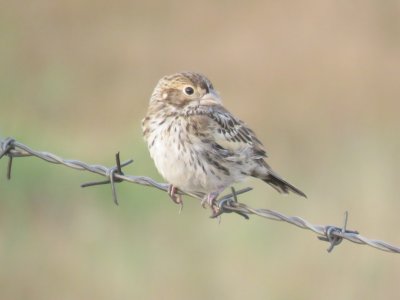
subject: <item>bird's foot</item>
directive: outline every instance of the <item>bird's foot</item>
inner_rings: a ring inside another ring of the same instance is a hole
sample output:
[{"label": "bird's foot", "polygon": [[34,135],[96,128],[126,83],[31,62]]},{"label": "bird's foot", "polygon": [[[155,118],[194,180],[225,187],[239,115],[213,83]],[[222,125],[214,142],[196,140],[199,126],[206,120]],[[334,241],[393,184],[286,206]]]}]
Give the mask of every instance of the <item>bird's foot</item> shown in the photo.
[{"label": "bird's foot", "polygon": [[211,218],[213,218],[219,215],[219,207],[216,203],[219,193],[215,192],[212,192],[204,197],[201,202],[201,204],[205,209],[206,205],[206,204],[210,207],[213,213],[211,216]]},{"label": "bird's foot", "polygon": [[168,194],[174,203],[180,205],[179,213],[181,213],[181,212],[183,208],[183,200],[182,195],[178,194],[177,193],[177,188],[171,184],[170,184],[168,188]]}]

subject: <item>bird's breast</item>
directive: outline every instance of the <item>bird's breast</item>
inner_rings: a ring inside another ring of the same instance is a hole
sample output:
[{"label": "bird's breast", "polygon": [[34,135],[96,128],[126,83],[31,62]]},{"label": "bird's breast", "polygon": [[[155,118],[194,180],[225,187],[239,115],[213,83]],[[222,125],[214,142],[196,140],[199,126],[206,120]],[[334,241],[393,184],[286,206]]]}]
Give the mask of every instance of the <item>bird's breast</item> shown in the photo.
[{"label": "bird's breast", "polygon": [[218,170],[207,162],[205,155],[208,151],[207,146],[202,143],[200,139],[189,130],[190,125],[185,118],[174,118],[166,119],[162,124],[158,123],[150,128],[146,138],[150,153],[160,174],[170,183],[187,192],[201,192],[208,193],[212,191],[219,190],[226,185],[226,179],[222,176],[218,175]]}]

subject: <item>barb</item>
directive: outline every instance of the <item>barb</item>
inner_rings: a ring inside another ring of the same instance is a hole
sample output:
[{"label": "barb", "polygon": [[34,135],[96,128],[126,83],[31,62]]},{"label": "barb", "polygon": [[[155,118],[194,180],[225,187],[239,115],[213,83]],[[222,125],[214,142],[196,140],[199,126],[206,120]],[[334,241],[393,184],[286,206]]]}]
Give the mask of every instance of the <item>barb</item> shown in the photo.
[{"label": "barb", "polygon": [[[394,253],[400,253],[400,248],[392,245],[380,240],[369,239],[360,235],[357,231],[347,230],[348,212],[345,213],[345,218],[343,227],[339,227],[328,225],[314,225],[300,217],[296,216],[287,216],[283,214],[269,209],[255,208],[250,207],[242,203],[238,202],[237,196],[244,193],[249,192],[251,188],[236,191],[232,187],[232,193],[221,197],[217,202],[219,212],[212,217],[220,216],[224,213],[235,213],[247,219],[252,215],[256,215],[263,218],[278,221],[283,221],[296,226],[300,228],[309,230],[317,234],[319,239],[330,243],[330,247],[326,250],[330,252],[345,239],[354,243],[367,245],[383,251]],[[7,170],[7,179],[11,179],[12,158],[21,157],[34,156],[50,163],[59,164],[78,170],[87,171],[106,177],[108,180],[85,183],[81,185],[84,187],[110,183],[111,185],[114,202],[118,205],[115,183],[125,181],[137,184],[153,187],[168,193],[169,184],[163,183],[159,183],[149,177],[143,176],[126,175],[122,172],[122,168],[133,162],[133,159],[120,164],[119,153],[116,156],[116,165],[110,168],[100,165],[95,164],[91,165],[78,160],[64,159],[58,156],[48,152],[43,152],[34,150],[12,138],[0,139],[0,159],[7,156],[9,159]],[[195,194],[190,196],[198,198]]]}]

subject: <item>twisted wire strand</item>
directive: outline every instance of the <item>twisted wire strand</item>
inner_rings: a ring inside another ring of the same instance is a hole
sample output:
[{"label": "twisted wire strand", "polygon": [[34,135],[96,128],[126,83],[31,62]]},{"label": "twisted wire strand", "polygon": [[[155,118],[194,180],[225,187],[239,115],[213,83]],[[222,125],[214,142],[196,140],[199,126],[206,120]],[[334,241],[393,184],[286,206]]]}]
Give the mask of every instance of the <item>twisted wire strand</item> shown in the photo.
[{"label": "twisted wire strand", "polygon": [[[317,234],[319,239],[330,243],[329,252],[345,239],[354,243],[367,245],[380,250],[393,253],[400,253],[400,248],[380,240],[366,238],[362,236],[356,231],[346,230],[347,216],[346,212],[345,223],[343,227],[339,227],[328,225],[315,225],[300,217],[296,216],[288,216],[273,210],[258,208],[253,208],[237,201],[237,196],[251,190],[251,188],[247,188],[236,192],[233,188],[231,193],[218,199],[218,205],[220,209],[219,215],[225,213],[236,213],[248,219],[250,215],[254,215],[271,220],[287,222],[300,228],[309,230]],[[169,184],[157,182],[151,178],[145,176],[123,175],[121,168],[133,162],[132,160],[119,164],[119,156],[117,156],[117,166],[109,168],[98,164],[88,164],[78,160],[70,159],[64,159],[56,155],[49,152],[34,150],[12,138],[0,139],[0,159],[5,156],[9,157],[8,171],[7,176],[9,180],[11,176],[11,164],[13,158],[33,156],[54,164],[60,164],[78,170],[87,171],[109,178],[106,181],[83,184],[82,186],[88,186],[109,183],[111,184],[115,203],[118,204],[115,188],[115,182],[125,181],[137,184],[153,187],[163,191],[168,192]],[[196,195],[189,195],[198,198]]]}]

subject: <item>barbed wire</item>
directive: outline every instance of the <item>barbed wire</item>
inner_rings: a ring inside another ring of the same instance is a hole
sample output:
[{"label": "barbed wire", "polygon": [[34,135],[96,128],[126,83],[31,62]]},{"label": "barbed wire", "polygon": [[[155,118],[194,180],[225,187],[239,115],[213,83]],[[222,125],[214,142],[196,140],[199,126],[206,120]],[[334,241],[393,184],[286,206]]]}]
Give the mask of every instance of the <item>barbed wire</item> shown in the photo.
[{"label": "barbed wire", "polygon": [[[354,243],[367,245],[380,250],[393,253],[400,253],[400,248],[380,240],[370,239],[362,236],[356,231],[347,229],[348,212],[345,213],[344,226],[340,227],[329,225],[314,225],[302,218],[297,216],[287,216],[283,214],[272,210],[259,208],[253,208],[238,201],[237,196],[244,193],[249,192],[252,188],[247,188],[237,191],[232,188],[232,192],[218,199],[217,204],[218,212],[211,217],[218,217],[225,213],[236,213],[247,219],[252,215],[256,215],[263,218],[278,221],[283,221],[296,226],[300,228],[309,230],[317,234],[319,239],[331,243],[327,251],[330,252],[345,239]],[[73,169],[91,172],[106,177],[107,180],[85,183],[80,186],[85,187],[103,184],[110,184],[114,201],[118,206],[118,202],[115,183],[125,181],[137,184],[153,187],[168,193],[169,184],[157,182],[151,178],[144,176],[125,175],[121,169],[134,161],[130,160],[120,163],[119,153],[116,154],[116,165],[112,167],[107,167],[96,164],[88,164],[78,160],[68,159],[64,159],[54,154],[43,151],[36,151],[12,138],[0,139],[0,159],[8,156],[7,179],[11,179],[12,163],[14,158],[33,156],[54,164],[59,164]],[[200,198],[196,195],[191,195],[178,191],[179,194]]]}]

